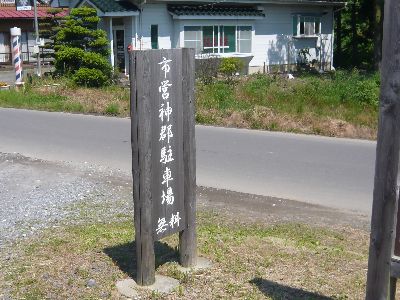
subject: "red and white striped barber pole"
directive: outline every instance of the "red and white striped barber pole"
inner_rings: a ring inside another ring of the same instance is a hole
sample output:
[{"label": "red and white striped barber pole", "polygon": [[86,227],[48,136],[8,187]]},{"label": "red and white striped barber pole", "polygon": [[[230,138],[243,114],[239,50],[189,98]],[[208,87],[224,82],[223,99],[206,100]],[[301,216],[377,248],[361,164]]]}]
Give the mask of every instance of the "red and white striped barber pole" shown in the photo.
[{"label": "red and white striped barber pole", "polygon": [[14,27],[10,29],[12,45],[12,53],[13,61],[15,69],[15,73],[16,83],[21,83],[22,81],[22,66],[21,45],[20,41],[21,33],[21,29],[17,27]]}]

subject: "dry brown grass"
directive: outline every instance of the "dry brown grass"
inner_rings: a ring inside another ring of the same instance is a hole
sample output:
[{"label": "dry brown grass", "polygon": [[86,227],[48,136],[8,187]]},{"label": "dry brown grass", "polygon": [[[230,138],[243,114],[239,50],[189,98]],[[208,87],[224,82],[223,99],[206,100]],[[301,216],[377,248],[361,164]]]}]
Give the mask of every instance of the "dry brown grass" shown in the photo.
[{"label": "dry brown grass", "polygon": [[[176,249],[178,242],[176,236],[169,237],[156,244],[157,259],[157,273],[174,277],[180,281],[180,286],[172,293],[167,295],[145,292],[141,293],[142,299],[351,299],[363,299],[364,295],[367,261],[368,232],[362,230],[345,227],[329,228],[290,223],[268,225],[268,220],[262,224],[248,221],[240,222],[222,214],[208,211],[200,211],[198,218],[198,246],[200,254],[213,260],[213,268],[186,275],[176,269]],[[131,221],[114,222],[116,223],[87,225],[53,229],[40,238],[23,243],[18,247],[24,252],[16,258],[2,263],[1,269],[4,277],[2,288],[11,287],[15,298],[44,299],[124,299],[116,292],[115,285],[116,281],[125,278],[134,273],[135,265],[134,247],[132,243],[133,234],[133,225]],[[87,287],[88,279],[95,279],[96,287]]]},{"label": "dry brown grass", "polygon": [[[32,91],[43,95],[56,94],[66,98],[66,104],[74,104],[80,108],[80,112],[92,114],[98,114],[115,115],[123,117],[129,117],[129,89],[121,87],[113,87],[97,89],[81,87],[72,87],[66,84],[61,84],[59,85],[38,85],[33,87]],[[110,107],[115,107],[111,109]]]},{"label": "dry brown grass", "polygon": [[323,118],[315,118],[314,116],[306,114],[300,117],[295,117],[289,114],[279,113],[268,107],[257,106],[252,109],[243,111],[228,110],[223,112],[212,109],[209,110],[200,108],[198,112],[204,119],[211,120],[205,124],[216,124],[220,126],[242,128],[263,129],[277,131],[290,132],[308,134],[316,134],[325,136],[367,139],[374,140],[377,133],[376,128],[365,126],[352,124],[346,121],[327,117]]}]

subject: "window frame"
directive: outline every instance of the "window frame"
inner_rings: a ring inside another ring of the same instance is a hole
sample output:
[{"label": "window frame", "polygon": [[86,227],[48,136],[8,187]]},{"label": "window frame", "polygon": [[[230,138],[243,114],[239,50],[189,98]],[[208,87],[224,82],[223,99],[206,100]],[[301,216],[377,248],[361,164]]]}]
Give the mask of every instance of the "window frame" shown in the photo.
[{"label": "window frame", "polygon": [[[293,28],[293,32],[296,27],[296,34],[295,32],[292,33],[294,38],[311,38],[320,36],[322,28],[322,16],[317,14],[303,14],[299,13],[301,14],[293,14],[292,16]],[[312,34],[306,34],[306,23],[309,23],[314,24],[314,29]],[[303,28],[304,32],[302,35],[301,30],[301,23],[305,23]],[[315,25],[318,21],[319,26],[318,28],[318,32],[316,32],[316,28]],[[311,18],[315,20],[313,22],[307,21],[306,20],[307,18]],[[296,19],[296,26],[294,23]],[[301,20],[304,19],[304,21]]]},{"label": "window frame", "polygon": [[[241,54],[250,54],[253,52],[239,52],[239,41],[246,40],[250,42],[250,51],[252,51],[252,46],[254,26],[251,24],[239,24],[241,25],[227,23],[223,24],[217,23],[219,24],[197,24],[183,25],[182,28],[182,46],[185,47],[185,42],[200,42],[201,48],[200,52],[196,52],[196,54],[213,54],[218,55]],[[224,27],[234,27],[235,33],[234,39],[235,45],[235,50],[231,52],[226,52],[222,50],[228,49],[230,45],[221,45],[221,37],[223,38],[225,34]],[[185,32],[187,27],[195,27],[199,28],[200,34],[200,40],[185,39]],[[211,46],[204,47],[204,27],[212,27],[212,33],[213,31],[212,39],[213,45]],[[239,33],[239,29],[242,27],[247,27],[251,28],[251,32],[250,39],[238,39]],[[206,52],[203,50],[211,50],[213,51]],[[217,40],[217,45],[213,44]],[[217,33],[215,29],[215,28],[217,28]]]}]

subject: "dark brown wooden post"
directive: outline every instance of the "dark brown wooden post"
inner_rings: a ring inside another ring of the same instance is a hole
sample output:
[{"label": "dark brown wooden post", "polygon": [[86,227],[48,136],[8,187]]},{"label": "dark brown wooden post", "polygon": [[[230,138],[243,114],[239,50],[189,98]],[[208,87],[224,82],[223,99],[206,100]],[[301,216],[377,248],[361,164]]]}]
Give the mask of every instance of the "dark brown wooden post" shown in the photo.
[{"label": "dark brown wooden post", "polygon": [[195,107],[194,84],[195,80],[194,75],[195,51],[191,48],[184,48],[182,51],[182,74],[183,80],[182,84],[183,96],[183,148],[184,170],[184,201],[187,224],[186,228],[180,232],[180,262],[182,266],[187,267],[195,266],[197,258],[196,218],[196,159],[195,124]]},{"label": "dark brown wooden post", "polygon": [[385,4],[383,44],[383,54],[381,74],[380,110],[376,158],[372,215],[366,295],[366,300],[383,300],[389,297],[389,286],[390,268],[394,235],[394,223],[398,197],[397,193],[398,171],[400,139],[400,48],[397,43],[400,35],[400,6],[397,0],[386,0]]},{"label": "dark brown wooden post", "polygon": [[397,278],[393,277],[390,277],[390,295],[389,299],[392,300],[397,300],[395,299],[396,291]]},{"label": "dark brown wooden post", "polygon": [[[151,120],[150,91],[152,86],[150,83],[150,64],[148,52],[137,52],[133,51],[131,54],[131,112],[132,158],[133,189],[134,205],[135,233],[137,264],[137,275],[136,282],[140,285],[152,285],[155,281],[155,262],[152,220],[151,177],[151,129]],[[136,58],[140,53],[140,59]],[[141,77],[136,75],[141,73]],[[140,85],[140,89],[136,88]]]}]

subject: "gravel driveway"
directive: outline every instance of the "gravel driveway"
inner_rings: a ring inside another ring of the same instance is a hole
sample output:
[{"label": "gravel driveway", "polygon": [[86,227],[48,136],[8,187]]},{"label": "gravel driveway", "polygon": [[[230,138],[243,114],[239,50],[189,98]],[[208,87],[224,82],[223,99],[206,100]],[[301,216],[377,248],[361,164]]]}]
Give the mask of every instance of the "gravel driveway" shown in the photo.
[{"label": "gravel driveway", "polygon": [[78,215],[79,211],[76,205],[82,205],[87,199],[92,203],[102,203],[102,209],[99,209],[98,214],[94,214],[90,217],[97,216],[103,218],[121,211],[128,214],[132,214],[132,209],[130,205],[131,186],[127,179],[115,178],[113,171],[104,172],[94,167],[85,165],[81,169],[73,168],[67,165],[47,162],[40,160],[27,158],[17,154],[0,154],[0,249],[10,242],[30,236],[39,230],[62,224],[85,221]]},{"label": "gravel driveway", "polygon": [[[55,163],[29,158],[16,154],[6,154],[0,153],[0,250],[11,242],[28,237],[41,230],[54,226],[77,224],[94,221],[111,222],[117,217],[133,218],[132,184],[130,176],[114,170],[92,166],[85,164],[78,168],[65,163]],[[320,206],[287,200],[200,187],[197,189],[198,206],[222,211],[235,217],[265,220],[304,222],[314,224],[336,225],[341,224],[364,228],[369,228],[369,219],[366,215],[350,213]]]}]

